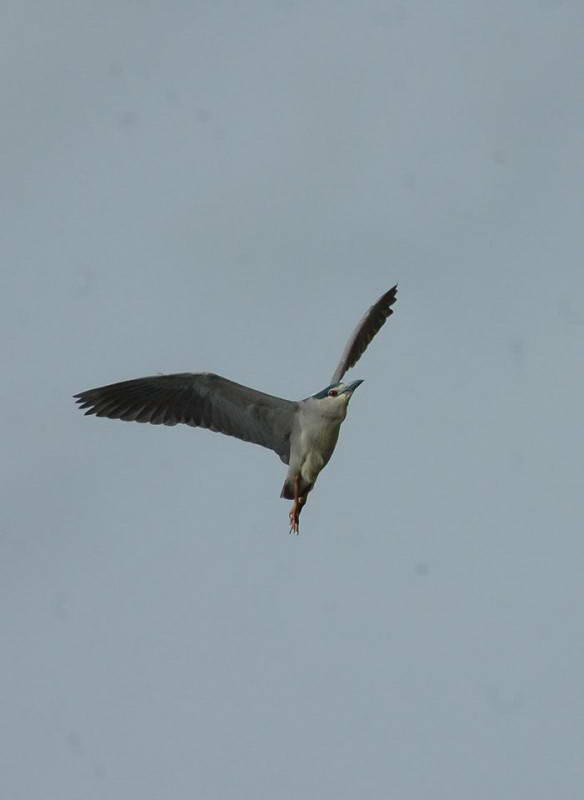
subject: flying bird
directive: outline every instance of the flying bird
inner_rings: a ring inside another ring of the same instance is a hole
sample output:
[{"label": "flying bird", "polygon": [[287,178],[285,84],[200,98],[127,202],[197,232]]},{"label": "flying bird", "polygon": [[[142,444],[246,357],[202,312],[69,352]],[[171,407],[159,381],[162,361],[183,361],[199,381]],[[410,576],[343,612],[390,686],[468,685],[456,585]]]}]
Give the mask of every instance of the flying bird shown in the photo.
[{"label": "flying bird", "polygon": [[329,385],[312,396],[299,401],[292,401],[260,392],[209,372],[165,374],[129,380],[80,392],[73,397],[87,415],[154,424],[174,425],[181,423],[222,433],[272,449],[289,468],[280,496],[293,501],[289,516],[291,533],[299,533],[299,517],[319,474],[329,461],[337,443],[340,427],[346,416],[349,401],[362,380],[344,384],[341,379],[349,369],[355,365],[393,310],[397,292],[397,285],[380,297],[364,314],[348,341]]}]

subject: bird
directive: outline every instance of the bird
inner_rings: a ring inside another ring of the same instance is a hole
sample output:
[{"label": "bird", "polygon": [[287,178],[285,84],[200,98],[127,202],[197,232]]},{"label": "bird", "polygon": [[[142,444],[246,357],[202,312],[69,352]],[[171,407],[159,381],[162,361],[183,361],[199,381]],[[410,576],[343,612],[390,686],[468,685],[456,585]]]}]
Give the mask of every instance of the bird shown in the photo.
[{"label": "bird", "polygon": [[336,446],[341,425],[346,416],[349,403],[355,391],[364,381],[359,379],[346,384],[341,381],[346,372],[356,364],[372,340],[392,313],[397,294],[397,284],[382,295],[364,314],[348,340],[328,386],[299,402],[277,397],[240,384],[211,372],[163,374],[128,380],[80,392],[73,397],[85,414],[114,419],[172,426],[181,423],[229,435],[273,450],[289,468],[280,496],[293,502],[289,515],[290,533],[298,534],[300,514],[321,471],[328,463]]}]

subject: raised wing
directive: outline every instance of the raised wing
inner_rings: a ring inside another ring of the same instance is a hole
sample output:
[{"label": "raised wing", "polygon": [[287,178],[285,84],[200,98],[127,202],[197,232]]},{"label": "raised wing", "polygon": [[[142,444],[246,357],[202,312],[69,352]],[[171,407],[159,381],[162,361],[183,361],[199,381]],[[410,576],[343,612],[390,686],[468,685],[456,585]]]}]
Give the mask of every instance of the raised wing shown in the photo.
[{"label": "raised wing", "polygon": [[369,308],[358,324],[348,341],[339,363],[331,379],[331,384],[340,382],[346,371],[355,365],[386,320],[393,312],[391,306],[396,302],[397,284],[379,298],[377,302]]},{"label": "raised wing", "polygon": [[269,448],[275,451],[286,464],[289,460],[290,436],[296,403],[260,392],[211,373],[183,373],[139,378],[81,392],[74,397],[87,415],[155,424],[175,425],[181,423],[209,429]]}]

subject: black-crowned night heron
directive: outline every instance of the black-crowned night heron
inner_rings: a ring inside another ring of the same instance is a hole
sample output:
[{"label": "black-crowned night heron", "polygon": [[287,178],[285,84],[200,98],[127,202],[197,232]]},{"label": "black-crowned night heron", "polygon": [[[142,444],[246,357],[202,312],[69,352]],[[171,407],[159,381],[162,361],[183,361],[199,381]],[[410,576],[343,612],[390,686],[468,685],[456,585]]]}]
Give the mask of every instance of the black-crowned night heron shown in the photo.
[{"label": "black-crowned night heron", "polygon": [[290,515],[290,532],[298,533],[300,513],[320,472],[331,458],[352,394],[362,381],[343,384],[341,380],[347,370],[355,365],[373,338],[391,314],[397,291],[397,285],[384,294],[363,316],[350,338],[328,386],[312,396],[300,401],[291,401],[266,394],[211,373],[186,373],[154,376],[125,381],[81,392],[74,397],[87,415],[155,424],[175,425],[182,423],[219,432],[272,449],[289,468],[280,497],[294,500]]}]

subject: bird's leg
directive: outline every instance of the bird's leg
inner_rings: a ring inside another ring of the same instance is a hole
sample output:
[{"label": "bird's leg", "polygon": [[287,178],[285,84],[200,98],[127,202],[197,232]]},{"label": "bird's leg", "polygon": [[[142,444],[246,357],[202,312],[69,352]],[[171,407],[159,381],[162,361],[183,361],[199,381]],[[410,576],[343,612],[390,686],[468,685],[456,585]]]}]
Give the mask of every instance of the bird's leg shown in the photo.
[{"label": "bird's leg", "polygon": [[300,476],[296,475],[294,479],[294,502],[289,513],[290,525],[291,525],[289,533],[299,534],[299,517],[303,502],[301,504],[301,499],[299,495],[299,490]]}]

